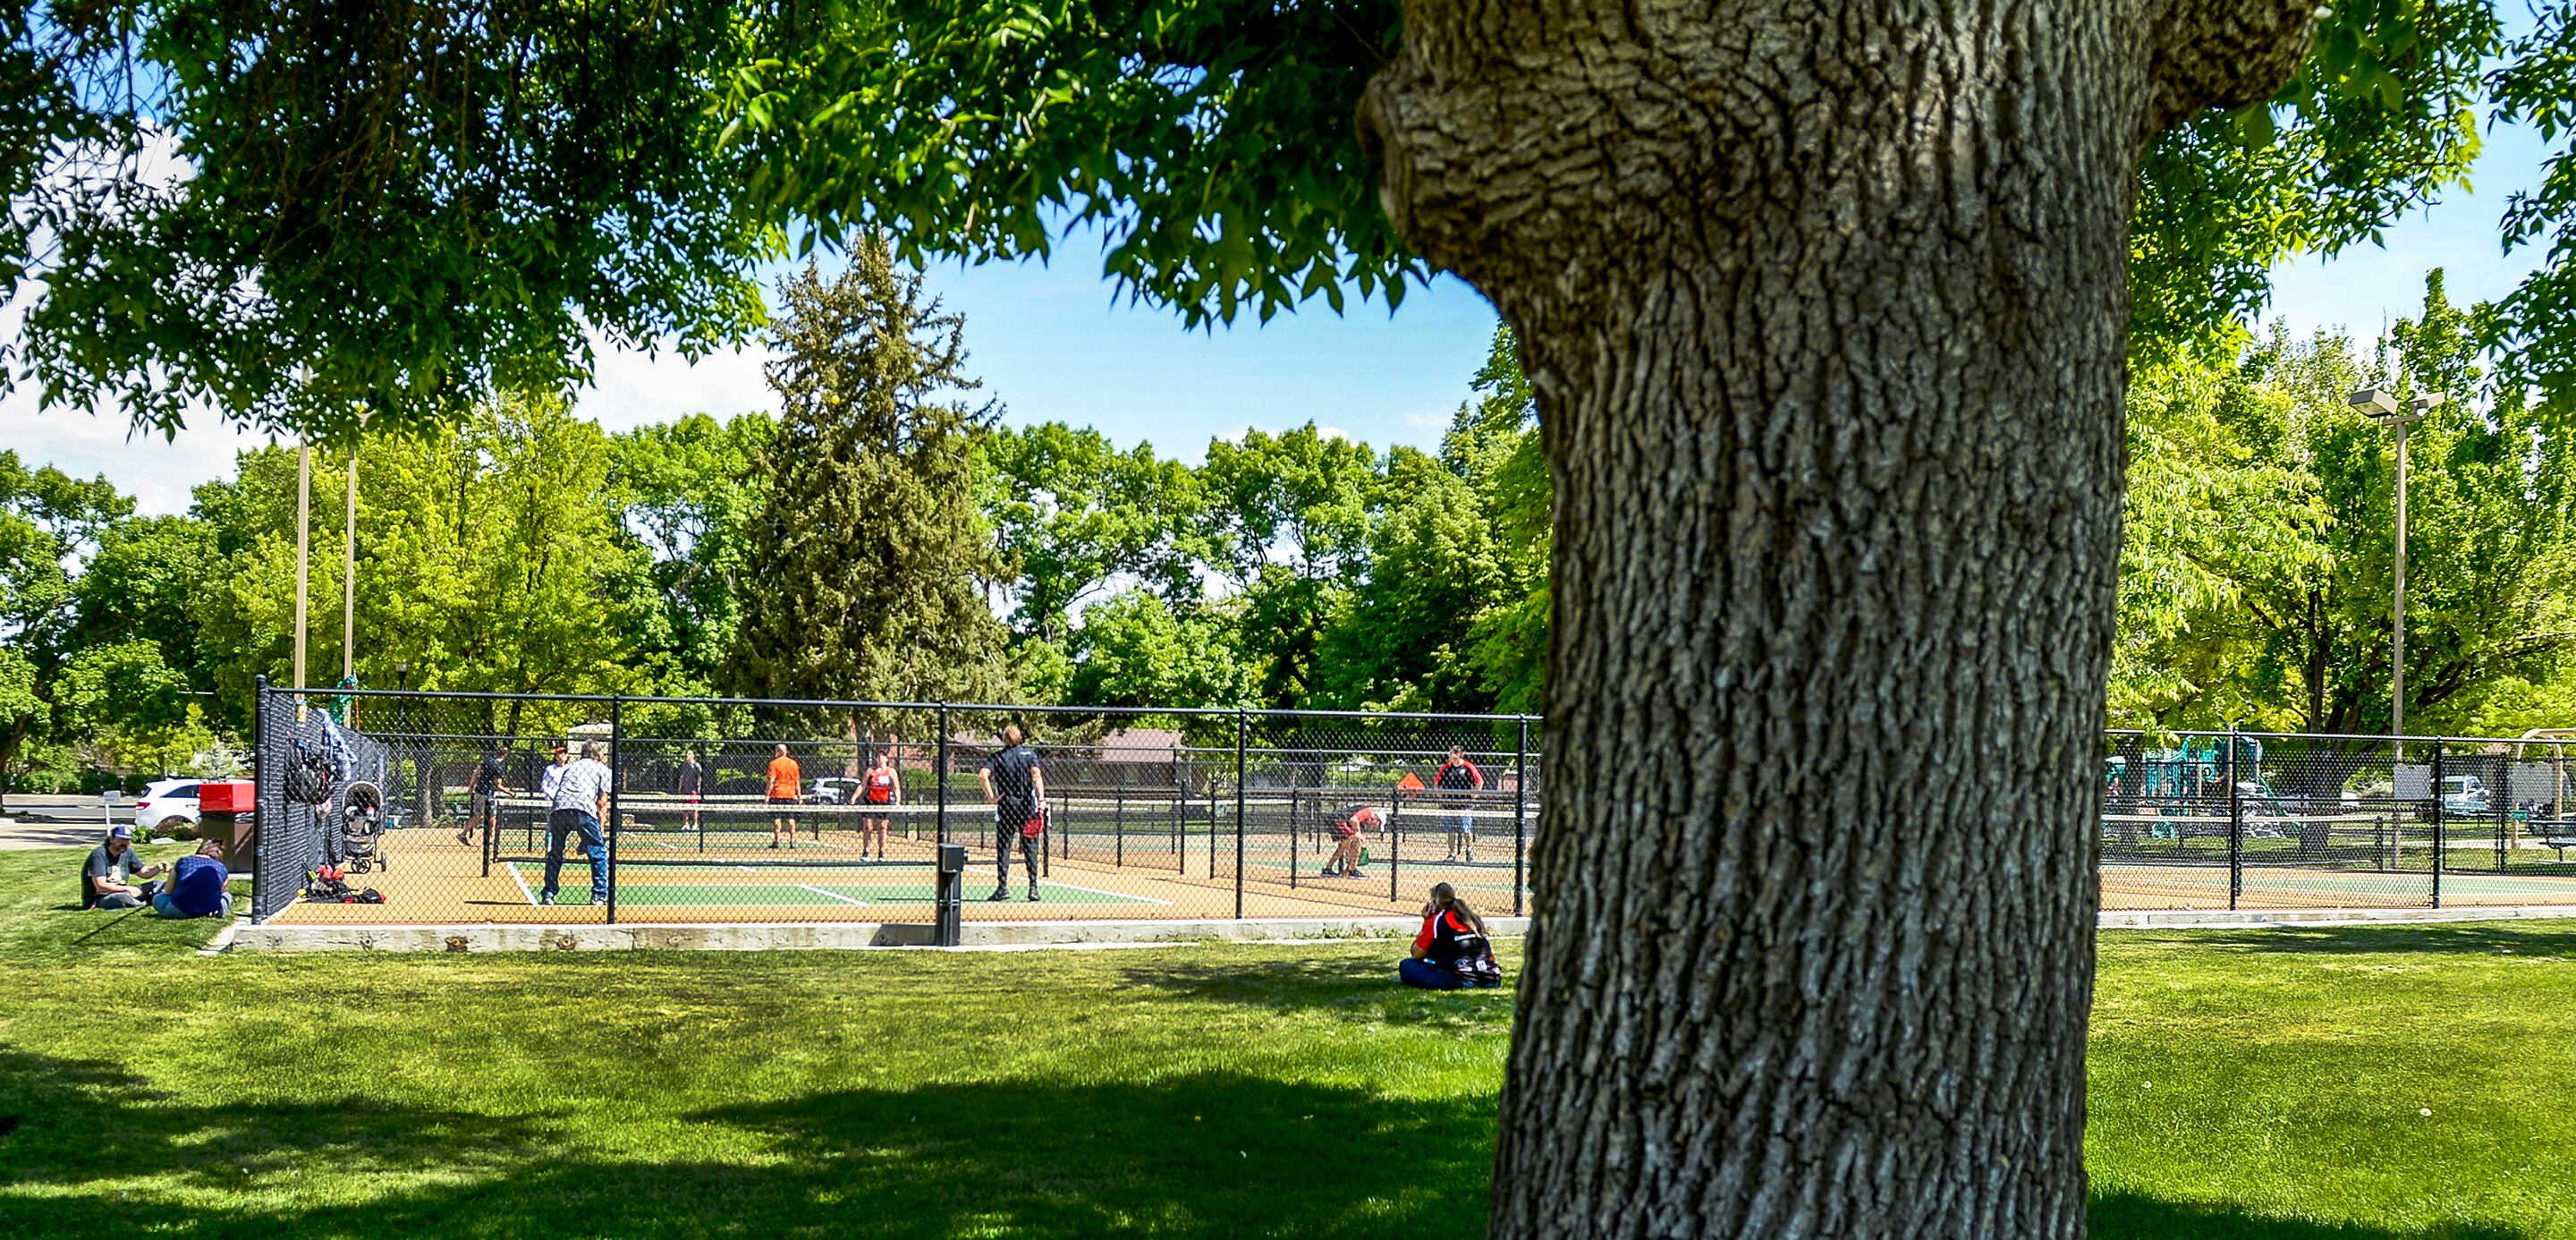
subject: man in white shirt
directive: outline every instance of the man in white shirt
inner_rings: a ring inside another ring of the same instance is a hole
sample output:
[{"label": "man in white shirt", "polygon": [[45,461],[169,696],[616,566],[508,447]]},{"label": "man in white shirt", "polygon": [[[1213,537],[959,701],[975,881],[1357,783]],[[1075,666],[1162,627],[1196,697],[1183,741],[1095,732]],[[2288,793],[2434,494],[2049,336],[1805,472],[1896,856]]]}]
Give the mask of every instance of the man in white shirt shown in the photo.
[{"label": "man in white shirt", "polygon": [[591,904],[604,904],[608,897],[608,867],[601,824],[607,812],[612,773],[601,759],[605,750],[599,741],[584,742],[581,759],[559,767],[549,802],[549,843],[543,886],[537,901],[545,905],[555,904],[567,836],[578,832],[591,870]]}]

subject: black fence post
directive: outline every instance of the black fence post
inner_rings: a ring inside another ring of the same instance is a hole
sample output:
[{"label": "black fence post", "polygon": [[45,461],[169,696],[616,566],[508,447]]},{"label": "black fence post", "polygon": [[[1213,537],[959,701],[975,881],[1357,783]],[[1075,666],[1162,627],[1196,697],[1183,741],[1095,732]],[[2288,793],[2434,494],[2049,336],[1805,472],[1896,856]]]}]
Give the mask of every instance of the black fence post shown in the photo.
[{"label": "black fence post", "polygon": [[2496,783],[2487,790],[2490,801],[2496,812],[2496,850],[2497,873],[2508,873],[2513,797],[2515,755],[2499,754],[2496,761]]},{"label": "black fence post", "polygon": [[[254,787],[252,811],[252,851],[250,860],[253,888],[251,899],[252,924],[264,922],[274,908],[273,894],[264,887],[259,861],[259,849],[270,825],[264,810],[271,790],[281,786],[273,782],[266,762],[271,749],[264,731],[268,691],[267,678],[262,673],[254,677],[254,694],[251,769]],[[237,826],[233,838],[238,841],[240,834]]]},{"label": "black fence post", "polygon": [[2446,813],[2443,799],[2444,763],[2444,741],[2437,736],[2433,742],[2430,791],[2433,804],[2433,851],[2431,885],[2431,906],[2438,910],[2441,906],[2441,878],[2446,865],[2447,834]]},{"label": "black fence post", "polygon": [[612,696],[610,703],[610,727],[609,753],[611,774],[609,797],[606,848],[606,922],[615,925],[617,910],[617,866],[623,766],[622,696]]},{"label": "black fence post", "polygon": [[1515,917],[1525,915],[1525,861],[1527,826],[1527,787],[1528,715],[1522,715],[1518,717],[1515,762],[1515,845],[1513,875],[1513,909]]},{"label": "black fence post", "polygon": [[950,842],[948,770],[949,766],[950,728],[950,714],[948,702],[937,703],[937,730],[934,764],[936,809],[935,816],[937,844],[944,845]]},{"label": "black fence post", "polygon": [[2230,911],[2237,909],[2241,898],[2243,875],[2243,819],[2240,774],[2238,768],[2239,738],[2235,725],[2231,724],[2227,739],[2228,751],[2226,768],[2228,784],[2229,816],[2229,834],[2228,838]]},{"label": "black fence post", "polygon": [[1238,708],[1235,791],[1235,860],[1234,871],[1235,919],[1243,918],[1243,872],[1245,857],[1245,787],[1247,772],[1248,716]]},{"label": "black fence post", "polygon": [[1301,793],[1292,788],[1289,798],[1289,887],[1294,891],[1299,885],[1299,863],[1298,838],[1302,821],[1300,810]]}]

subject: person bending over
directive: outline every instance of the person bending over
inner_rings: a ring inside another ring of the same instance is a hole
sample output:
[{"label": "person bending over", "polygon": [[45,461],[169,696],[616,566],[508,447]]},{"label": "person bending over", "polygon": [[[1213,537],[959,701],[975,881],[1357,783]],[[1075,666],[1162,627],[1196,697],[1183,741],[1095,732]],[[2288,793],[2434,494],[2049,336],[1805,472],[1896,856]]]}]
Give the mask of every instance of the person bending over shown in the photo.
[{"label": "person bending over", "polygon": [[81,907],[115,910],[137,908],[150,902],[160,884],[150,881],[167,868],[158,864],[138,867],[139,857],[134,853],[131,827],[120,824],[111,827],[102,843],[86,856],[81,883]]},{"label": "person bending over", "polygon": [[1398,977],[1404,984],[1419,988],[1438,990],[1496,986],[1501,982],[1501,971],[1493,956],[1485,922],[1446,882],[1434,885],[1425,909],[1423,927],[1411,947],[1409,958],[1399,962]]},{"label": "person bending over", "polygon": [[1375,834],[1383,823],[1378,811],[1369,806],[1353,804],[1329,823],[1336,842],[1335,848],[1321,872],[1322,876],[1357,878],[1366,877],[1359,867],[1364,834]]},{"label": "person bending over", "polygon": [[978,773],[985,794],[994,806],[997,838],[997,887],[988,900],[1000,901],[1008,899],[1010,858],[1015,847],[1021,852],[1029,880],[1028,901],[1039,901],[1039,835],[1030,833],[1044,799],[1044,782],[1037,755],[1024,741],[1024,732],[1016,725],[1006,725],[1001,735],[1004,746]]},{"label": "person bending over", "polygon": [[200,842],[194,854],[182,857],[174,864],[171,880],[166,888],[152,896],[152,906],[161,918],[184,919],[211,916],[229,918],[233,899],[228,891],[229,869],[222,859],[223,845],[218,841],[209,839]]}]

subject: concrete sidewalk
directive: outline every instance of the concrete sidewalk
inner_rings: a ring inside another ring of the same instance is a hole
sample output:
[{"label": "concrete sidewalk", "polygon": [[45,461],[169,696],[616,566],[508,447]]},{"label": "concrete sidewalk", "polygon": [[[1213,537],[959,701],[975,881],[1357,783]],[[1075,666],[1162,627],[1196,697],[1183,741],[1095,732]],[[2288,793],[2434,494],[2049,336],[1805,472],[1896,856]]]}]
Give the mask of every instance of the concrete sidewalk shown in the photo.
[{"label": "concrete sidewalk", "polygon": [[101,822],[33,822],[20,819],[0,818],[0,851],[11,851],[94,846],[103,839],[107,827]]}]

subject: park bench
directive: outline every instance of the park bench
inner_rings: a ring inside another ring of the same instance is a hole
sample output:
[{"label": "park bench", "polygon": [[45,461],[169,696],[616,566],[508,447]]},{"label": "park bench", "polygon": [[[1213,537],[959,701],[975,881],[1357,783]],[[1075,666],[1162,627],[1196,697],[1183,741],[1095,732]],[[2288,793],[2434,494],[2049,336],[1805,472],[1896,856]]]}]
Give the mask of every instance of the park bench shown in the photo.
[{"label": "park bench", "polygon": [[2534,819],[2526,824],[2527,828],[2539,838],[2538,842],[2543,846],[2557,850],[2559,862],[2567,861],[2566,850],[2576,846],[2576,819]]}]

